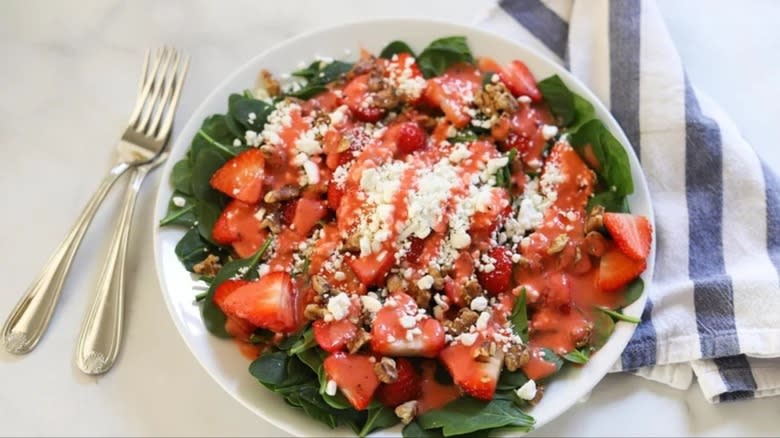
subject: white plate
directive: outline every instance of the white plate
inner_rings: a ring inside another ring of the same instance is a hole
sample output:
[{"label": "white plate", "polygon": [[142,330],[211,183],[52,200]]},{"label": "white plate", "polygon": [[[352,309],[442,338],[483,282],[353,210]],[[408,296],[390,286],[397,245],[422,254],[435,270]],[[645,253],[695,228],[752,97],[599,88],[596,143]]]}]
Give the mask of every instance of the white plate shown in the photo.
[{"label": "white plate", "polygon": [[[156,200],[155,223],[164,216],[172,190],[169,180],[173,164],[184,156],[204,118],[215,113],[225,113],[229,94],[253,86],[258,70],[265,68],[278,75],[295,70],[301,61],[311,61],[316,54],[344,59],[345,49],[351,49],[353,61],[360,47],[377,54],[391,40],[402,39],[417,51],[436,38],[454,35],[465,35],[474,55],[491,56],[503,65],[514,59],[521,59],[538,79],[557,73],[571,89],[594,104],[598,116],[628,151],[636,191],[629,199],[632,211],[653,218],[647,185],[638,161],[625,135],[608,111],[586,87],[561,67],[532,49],[489,33],[468,27],[435,21],[403,19],[383,19],[349,24],[312,32],[285,42],[260,54],[223,81],[196,110],[176,140],[165,168]],[[326,435],[353,435],[348,428],[332,431],[322,424],[311,419],[300,410],[286,405],[281,397],[259,385],[247,371],[249,362],[240,354],[233,343],[209,335],[201,320],[199,308],[193,304],[192,281],[190,275],[181,265],[173,251],[184,230],[175,228],[156,228],[154,235],[156,268],[165,300],[177,328],[195,357],[207,371],[227,392],[260,417],[280,428],[299,436]],[[570,369],[558,376],[549,386],[541,403],[530,412],[536,419],[538,428],[554,419],[591,391],[619,358],[636,326],[620,321],[608,343],[581,369]],[[639,300],[624,310],[626,314],[639,318],[646,302],[646,292]],[[654,266],[655,245],[654,243],[643,278],[647,289],[650,285]],[[400,427],[387,432],[399,435]]]}]

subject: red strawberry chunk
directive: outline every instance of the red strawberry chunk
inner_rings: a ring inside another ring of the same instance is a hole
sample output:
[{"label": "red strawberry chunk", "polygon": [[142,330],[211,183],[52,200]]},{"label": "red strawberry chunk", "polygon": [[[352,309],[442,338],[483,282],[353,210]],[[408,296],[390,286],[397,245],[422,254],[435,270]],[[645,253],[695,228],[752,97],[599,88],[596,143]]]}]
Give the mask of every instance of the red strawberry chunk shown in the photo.
[{"label": "red strawberry chunk", "polygon": [[395,407],[408,401],[416,399],[420,396],[421,388],[421,378],[414,366],[408,359],[402,358],[395,358],[398,379],[391,383],[382,383],[379,387],[376,393],[377,400],[387,407]]},{"label": "red strawberry chunk", "polygon": [[[405,101],[415,105],[419,101],[426,84],[422,74],[411,54],[407,53],[401,53],[394,55],[390,60],[384,60],[384,69],[385,77],[389,79],[390,84],[400,92],[400,97]],[[407,84],[412,84],[415,85],[411,87]]]},{"label": "red strawberry chunk", "polygon": [[346,259],[351,269],[362,283],[367,286],[377,285],[381,283],[388,272],[395,262],[395,256],[387,250],[376,253],[372,253],[362,257],[352,258]]},{"label": "red strawberry chunk", "polygon": [[499,246],[491,249],[488,253],[489,258],[495,260],[491,263],[493,267],[492,270],[484,268],[477,273],[479,282],[490,294],[496,295],[507,290],[511,285],[513,263],[511,259],[511,251],[505,247]]},{"label": "red strawberry chunk", "polygon": [[487,362],[476,361],[476,350],[480,348],[484,337],[480,333],[473,344],[468,346],[458,342],[452,344],[441,352],[440,358],[449,371],[455,383],[467,394],[473,397],[484,400],[491,400],[495,392],[503,361],[503,353],[501,349],[497,350],[496,354],[490,357]]},{"label": "red strawberry chunk", "polygon": [[342,350],[350,340],[354,338],[357,332],[357,326],[347,318],[335,321],[327,322],[322,320],[318,320],[313,323],[314,337],[318,345],[327,352],[334,352]]},{"label": "red strawberry chunk", "polygon": [[229,296],[236,290],[245,285],[249,283],[248,281],[239,279],[230,279],[226,280],[218,285],[213,295],[213,301],[219,308],[225,312],[224,303],[228,296]]},{"label": "red strawberry chunk", "polygon": [[374,97],[369,88],[368,84],[370,75],[365,74],[356,77],[345,87],[344,92],[345,97],[344,100],[346,104],[358,120],[365,122],[373,123],[379,121],[385,115],[385,110],[372,105]]},{"label": "red strawberry chunk", "polygon": [[374,393],[380,383],[374,371],[375,362],[372,357],[363,355],[351,355],[341,352],[336,352],[327,357],[324,362],[324,369],[329,379],[333,380],[355,409],[360,410],[366,409],[370,403]]},{"label": "red strawberry chunk", "polygon": [[490,58],[485,57],[478,59],[478,68],[484,73],[496,73],[504,84],[514,96],[519,96],[524,95],[529,97],[534,101],[540,101],[542,97],[541,93],[538,89],[535,78],[523,62],[516,60],[512,62],[505,68],[501,67],[496,61]]},{"label": "red strawberry chunk", "polygon": [[458,128],[463,128],[468,124],[471,118],[467,111],[470,105],[468,96],[473,96],[481,86],[481,78],[478,71],[470,65],[459,64],[449,68],[442,76],[430,79],[423,98],[433,105],[440,107],[446,117],[450,121]]},{"label": "red strawberry chunk", "polygon": [[294,216],[293,216],[291,229],[296,232],[299,236],[308,236],[311,231],[317,224],[321,220],[327,215],[327,209],[325,202],[307,198],[300,198],[296,203]]},{"label": "red strawberry chunk", "polygon": [[297,328],[296,296],[297,292],[290,274],[286,272],[273,272],[262,277],[259,281],[251,282],[235,290],[224,299],[221,306],[222,310],[228,315],[243,319],[258,327],[262,327],[277,332],[290,332]]},{"label": "red strawberry chunk", "polygon": [[614,241],[623,253],[631,258],[638,260],[643,260],[647,258],[650,250],[652,239],[652,227],[647,217],[622,213],[605,213],[603,218],[604,224]]},{"label": "red strawberry chunk", "polygon": [[406,122],[401,125],[399,136],[397,142],[398,151],[405,154],[409,154],[422,149],[426,146],[427,140],[427,136],[424,130],[415,122]]},{"label": "red strawberry chunk", "polygon": [[408,294],[398,293],[392,296],[391,300],[395,305],[386,304],[377,314],[373,322],[371,346],[376,353],[395,356],[434,357],[441,351],[445,343],[444,330],[440,322],[427,315],[418,312],[418,306]]},{"label": "red strawberry chunk", "polygon": [[263,194],[263,186],[265,159],[260,149],[252,148],[242,153],[228,161],[212,175],[210,182],[211,186],[231,197],[252,204],[258,202]]},{"label": "red strawberry chunk", "polygon": [[231,244],[238,255],[243,258],[251,256],[263,245],[267,237],[268,231],[260,228],[261,221],[255,216],[260,206],[247,204],[238,200],[233,200],[225,208],[215,223],[212,229],[212,239],[217,243],[223,245]]},{"label": "red strawberry chunk", "polygon": [[626,255],[621,249],[612,247],[601,257],[599,268],[598,284],[601,289],[605,291],[617,291],[639,276],[645,269],[647,265],[645,260],[636,260]]}]

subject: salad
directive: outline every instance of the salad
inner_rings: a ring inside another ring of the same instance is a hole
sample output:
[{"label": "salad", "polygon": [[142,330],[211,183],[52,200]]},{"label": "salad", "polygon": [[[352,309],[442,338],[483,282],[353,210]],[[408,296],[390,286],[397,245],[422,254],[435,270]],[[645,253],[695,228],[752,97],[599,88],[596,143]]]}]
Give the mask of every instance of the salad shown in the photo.
[{"label": "salad", "polygon": [[539,402],[550,379],[563,368],[582,366],[608,339],[618,321],[639,322],[619,310],[639,298],[653,231],[647,218],[629,213],[626,198],[634,190],[627,154],[585,99],[571,92],[557,75],[538,81],[520,59],[503,66],[488,57],[474,58],[463,36],[436,39],[417,55],[402,41],[393,41],[377,56],[362,50],[356,63],[324,58],[278,79],[262,70],[253,89],[229,97],[227,113],[208,117],[172,173],[173,195],[160,225],[187,227],[175,250],[184,267],[209,286],[197,298],[206,328],[217,337],[232,338],[251,363],[249,373],[288,403],[332,428],[345,423],[361,436],[403,422],[403,436],[450,436],[508,428],[531,430],[535,420],[525,412]]}]

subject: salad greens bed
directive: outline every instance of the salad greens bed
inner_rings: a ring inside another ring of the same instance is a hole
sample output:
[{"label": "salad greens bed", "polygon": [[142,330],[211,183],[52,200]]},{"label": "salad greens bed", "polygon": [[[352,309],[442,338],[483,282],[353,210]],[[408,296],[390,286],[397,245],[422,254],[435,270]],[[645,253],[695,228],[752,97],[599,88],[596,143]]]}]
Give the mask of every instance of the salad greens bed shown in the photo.
[{"label": "salad greens bed", "polygon": [[[228,160],[250,147],[245,144],[244,135],[246,130],[262,131],[267,118],[279,101],[288,98],[307,99],[326,90],[326,85],[347,73],[354,64],[342,61],[316,62],[291,74],[303,80],[303,85],[294,91],[289,90],[270,102],[256,98],[250,90],[229,96],[226,113],[209,116],[204,120],[185,157],[174,165],[170,180],[174,191],[165,216],[159,226],[176,226],[188,229],[175,247],[176,255],[189,272],[210,253],[228,261],[214,277],[198,276],[210,286],[206,293],[195,297],[201,307],[204,324],[210,333],[221,338],[231,337],[225,330],[226,317],[212,300],[217,285],[227,279],[239,277],[249,280],[258,278],[257,266],[272,242],[269,238],[257,253],[247,259],[232,259],[230,248],[217,245],[210,235],[213,225],[230,199],[209,185],[211,175]],[[327,380],[323,368],[326,353],[315,344],[312,327],[308,327],[265,352],[249,366],[249,371],[263,386],[281,395],[289,405],[300,408],[308,415],[332,428],[346,424],[361,436],[397,424],[399,420],[392,410],[374,401],[365,412],[356,411],[340,393],[330,397],[325,390]],[[560,77],[554,75],[538,82],[538,87],[551,111],[558,120],[573,147],[585,158],[591,152],[601,165],[597,170],[600,184],[588,207],[598,204],[613,212],[628,212],[627,196],[634,191],[628,157],[622,145],[596,117],[593,105],[569,89]],[[403,437],[458,436],[500,430],[531,431],[535,420],[522,411],[529,405],[513,392],[529,380],[520,370],[501,374],[494,400],[487,402],[467,397],[460,398],[441,409],[421,415],[403,429]],[[453,36],[432,41],[415,59],[425,78],[441,75],[452,64],[476,62],[463,36]],[[637,319],[606,308],[600,308],[595,321],[593,345],[562,356],[546,349],[544,359],[554,363],[557,369],[586,364],[593,352],[605,344],[614,330],[616,321],[638,323]],[[528,317],[525,297],[523,293],[514,306],[511,319],[515,333],[528,341]],[[622,307],[632,303],[642,295],[643,281],[637,278],[623,293]],[[394,40],[381,51],[380,56],[387,59],[398,53],[414,53],[406,43]],[[252,336],[251,343],[266,343],[274,336],[272,332],[260,328]],[[478,138],[481,132],[459,132],[459,140]],[[441,368],[436,377],[445,382],[450,378]],[[177,196],[187,201],[180,207],[173,201]]]}]

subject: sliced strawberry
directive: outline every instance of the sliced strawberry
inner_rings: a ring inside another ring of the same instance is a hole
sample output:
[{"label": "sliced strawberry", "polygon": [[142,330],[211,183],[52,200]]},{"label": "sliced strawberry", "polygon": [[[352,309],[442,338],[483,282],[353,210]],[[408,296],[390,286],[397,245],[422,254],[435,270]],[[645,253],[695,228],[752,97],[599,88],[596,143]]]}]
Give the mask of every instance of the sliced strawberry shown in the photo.
[{"label": "sliced strawberry", "polygon": [[558,210],[568,210],[583,211],[593,191],[595,183],[595,174],[585,163],[574,149],[565,142],[558,142],[551,149],[544,167],[542,177],[549,172],[557,174],[554,178],[558,181],[554,188],[558,195],[551,208],[547,210],[549,215],[557,214]]},{"label": "sliced strawberry", "polygon": [[357,334],[357,326],[347,318],[335,321],[327,322],[322,320],[318,320],[313,323],[314,338],[319,346],[326,351],[331,352],[341,351],[347,344]]},{"label": "sliced strawberry", "polygon": [[499,347],[495,355],[489,357],[486,362],[476,361],[477,350],[482,347],[483,336],[479,333],[475,342],[471,345],[467,346],[461,343],[453,343],[441,352],[440,358],[449,371],[455,383],[467,394],[475,398],[486,400],[491,400],[495,392],[503,361],[503,352]]},{"label": "sliced strawberry", "polygon": [[410,356],[435,357],[444,346],[444,329],[438,321],[425,314],[418,314],[418,306],[408,294],[398,293],[391,298],[395,305],[386,305],[377,313],[372,326],[372,335],[371,346],[376,353],[397,356]]},{"label": "sliced strawberry", "polygon": [[263,194],[263,184],[265,160],[262,152],[256,148],[251,148],[228,161],[212,175],[210,182],[211,186],[231,197],[252,204],[258,202]]},{"label": "sliced strawberry", "polygon": [[426,146],[427,136],[424,130],[415,122],[406,122],[401,125],[400,132],[397,142],[398,151],[404,154],[409,154],[422,149]]},{"label": "sliced strawberry", "polygon": [[450,303],[460,306],[464,306],[465,285],[474,272],[474,262],[470,253],[464,250],[459,255],[454,262],[452,278],[447,277],[445,280],[445,291]]},{"label": "sliced strawberry", "polygon": [[637,260],[643,260],[647,258],[650,250],[652,238],[652,227],[647,217],[621,213],[605,213],[603,219],[604,224],[613,239],[621,250],[628,256]]},{"label": "sliced strawberry", "polygon": [[384,60],[384,69],[385,77],[389,79],[390,83],[397,91],[404,101],[414,104],[418,103],[426,85],[426,82],[412,55],[408,53],[399,53],[388,60]]},{"label": "sliced strawberry", "polygon": [[647,265],[645,260],[636,260],[624,254],[622,250],[614,246],[606,252],[602,257],[600,261],[598,281],[599,287],[605,291],[615,291],[620,289],[639,276],[645,269]]},{"label": "sliced strawberry", "polygon": [[362,283],[367,286],[377,285],[381,284],[388,272],[395,262],[395,256],[387,250],[383,250],[378,253],[372,253],[362,257],[352,258],[348,258],[348,263],[351,269]]},{"label": "sliced strawberry", "polygon": [[[229,279],[219,284],[216,289],[212,298],[213,302],[225,313],[223,305],[227,297],[231,295],[234,291],[247,284],[247,281],[238,279]],[[229,316],[225,324],[225,330],[234,338],[246,341],[255,329],[250,323],[240,318]]]},{"label": "sliced strawberry", "polygon": [[336,383],[338,387],[356,410],[365,410],[370,403],[374,393],[380,383],[374,371],[375,362],[370,356],[358,355],[351,355],[341,352],[336,352],[327,357],[324,362],[324,369],[328,377]]},{"label": "sliced strawberry", "polygon": [[244,258],[251,256],[262,246],[266,239],[268,232],[260,227],[261,222],[256,215],[260,207],[247,204],[241,201],[233,200],[225,208],[215,223],[212,229],[212,239],[217,243],[223,245],[231,244],[239,257]]},{"label": "sliced strawberry", "polygon": [[406,254],[406,259],[409,263],[414,264],[418,262],[421,255],[425,247],[425,240],[416,237],[412,237],[409,239],[410,243],[410,247]]},{"label": "sliced strawberry", "polygon": [[377,400],[386,406],[392,408],[408,401],[417,399],[420,395],[421,389],[421,378],[414,366],[408,359],[402,358],[395,358],[398,379],[391,383],[382,383],[377,390],[376,395]]},{"label": "sliced strawberry", "polygon": [[231,336],[236,339],[247,342],[256,329],[253,325],[246,321],[238,318],[228,316],[225,325],[225,331]]},{"label": "sliced strawberry", "polygon": [[297,326],[296,299],[296,289],[289,273],[285,272],[272,272],[262,277],[259,281],[251,282],[235,290],[224,299],[221,307],[227,315],[244,319],[256,326],[265,328],[277,332],[288,332],[294,330]]},{"label": "sliced strawberry", "polygon": [[505,71],[507,86],[514,96],[520,96],[524,95],[530,97],[533,101],[537,102],[542,99],[542,95],[538,88],[534,76],[523,62],[519,60],[514,60],[509,65]]},{"label": "sliced strawberry", "polygon": [[327,212],[327,208],[323,201],[306,198],[301,198],[296,202],[295,213],[292,222],[291,228],[300,236],[308,236],[312,229],[316,226],[318,222],[326,216]]},{"label": "sliced strawberry", "polygon": [[477,275],[480,284],[484,288],[491,294],[496,295],[509,289],[511,285],[513,263],[511,258],[512,254],[510,250],[502,246],[492,248],[488,253],[488,256],[496,261],[492,262],[493,268],[489,273],[487,270],[478,270]]},{"label": "sliced strawberry", "polygon": [[344,193],[343,188],[339,187],[333,180],[328,184],[327,199],[328,207],[333,210],[337,211]]},{"label": "sliced strawberry", "polygon": [[516,149],[526,164],[541,164],[541,156],[547,146],[548,140],[544,137],[543,130],[544,125],[554,124],[554,120],[551,114],[544,106],[538,105],[524,105],[509,119],[509,131],[506,136],[503,149],[507,150],[512,149]]},{"label": "sliced strawberry", "polygon": [[354,78],[344,89],[344,101],[356,118],[364,122],[374,123],[382,119],[385,113],[384,109],[371,105],[374,97],[369,88],[368,84],[370,75],[364,74]]},{"label": "sliced strawberry", "polygon": [[481,86],[481,78],[479,73],[473,66],[465,64],[458,64],[451,67],[442,75],[428,81],[428,85],[423,98],[429,103],[442,109],[446,117],[450,121],[458,128],[463,128],[468,124],[471,118],[467,111],[470,105],[468,96],[473,96]]},{"label": "sliced strawberry", "polygon": [[215,290],[212,298],[214,303],[225,313],[225,309],[223,306],[226,299],[229,296],[236,290],[245,285],[249,283],[248,281],[239,279],[229,279],[219,284]]}]

